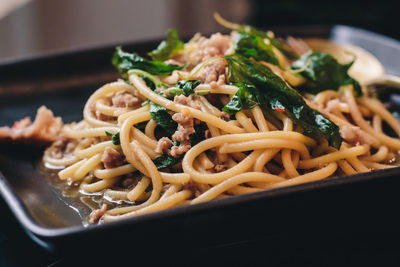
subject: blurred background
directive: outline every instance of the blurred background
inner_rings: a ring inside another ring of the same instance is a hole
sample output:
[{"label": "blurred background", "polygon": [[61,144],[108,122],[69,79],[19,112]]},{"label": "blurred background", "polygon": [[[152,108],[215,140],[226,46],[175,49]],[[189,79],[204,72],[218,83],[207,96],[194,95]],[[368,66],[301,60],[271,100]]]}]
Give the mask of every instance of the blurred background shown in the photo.
[{"label": "blurred background", "polygon": [[223,29],[213,20],[212,13],[217,10],[223,17],[236,22],[252,24],[264,28],[271,26],[288,26],[309,27],[319,25],[327,25],[342,24],[359,27],[387,35],[399,39],[400,35],[396,12],[391,1],[384,0],[378,1],[365,0],[361,2],[357,1],[332,0],[328,1],[308,0],[192,0],[117,0],[110,1],[104,0],[0,0],[0,59],[39,54],[43,52],[85,47],[148,39],[163,36],[168,28],[176,28],[182,36],[188,36],[197,32],[204,32],[209,33]]}]

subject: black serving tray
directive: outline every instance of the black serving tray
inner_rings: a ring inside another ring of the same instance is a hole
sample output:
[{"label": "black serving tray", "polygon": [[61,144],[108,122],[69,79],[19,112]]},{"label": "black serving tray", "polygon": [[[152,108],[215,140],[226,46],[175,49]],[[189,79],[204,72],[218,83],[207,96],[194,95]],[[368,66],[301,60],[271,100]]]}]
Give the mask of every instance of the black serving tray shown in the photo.
[{"label": "black serving tray", "polygon": [[[138,255],[146,255],[145,251],[150,247],[155,251],[203,251],[207,248],[261,239],[276,240],[283,236],[290,236],[305,240],[311,235],[332,236],[345,233],[370,232],[380,229],[397,229],[400,222],[397,215],[400,198],[400,168],[391,169],[332,179],[227,198],[191,206],[184,206],[108,224],[83,226],[79,211],[68,205],[56,188],[52,187],[37,167],[41,159],[42,151],[24,146],[0,144],[0,193],[28,234],[39,244],[51,251],[66,253],[75,253],[81,250],[87,252],[91,248],[101,252],[102,244],[114,244],[106,248],[109,253],[111,247],[120,251],[124,248]],[[109,63],[115,46],[107,46],[45,55],[29,58],[0,62],[0,125],[6,125],[27,115],[34,116],[37,108],[43,104],[52,110],[66,122],[81,119],[83,106],[89,95],[100,86],[117,78],[118,74]],[[292,35],[302,37],[315,37],[330,38],[338,42],[356,44],[376,55],[390,74],[400,74],[400,42],[374,33],[346,26],[336,26],[292,27],[274,29],[277,35]],[[143,54],[157,45],[159,40],[123,45],[127,48]]]}]

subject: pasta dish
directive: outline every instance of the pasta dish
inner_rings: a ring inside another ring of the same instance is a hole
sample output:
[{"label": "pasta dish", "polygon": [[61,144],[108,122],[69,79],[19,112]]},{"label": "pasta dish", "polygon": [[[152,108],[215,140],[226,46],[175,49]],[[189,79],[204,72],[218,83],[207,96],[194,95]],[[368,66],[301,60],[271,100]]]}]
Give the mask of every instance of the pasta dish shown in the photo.
[{"label": "pasta dish", "polygon": [[[216,33],[208,37],[197,34],[185,44],[174,29],[169,30],[165,41],[147,55],[140,55],[117,47],[111,62],[121,74],[121,79],[104,85],[93,93],[85,104],[82,121],[63,125],[57,138],[45,152],[44,159],[47,168],[58,169],[58,178],[69,182],[70,187],[78,187],[83,194],[102,194],[104,204],[89,215],[89,223],[114,221],[183,205],[189,205],[231,196],[375,170],[395,167],[400,144],[400,124],[383,103],[348,72],[355,60],[341,64],[331,55],[312,50],[305,41],[291,37],[284,40],[276,37],[272,32],[259,30],[251,26],[233,24],[216,15],[218,21],[233,31],[227,35]],[[108,203],[120,203],[110,208]]]}]

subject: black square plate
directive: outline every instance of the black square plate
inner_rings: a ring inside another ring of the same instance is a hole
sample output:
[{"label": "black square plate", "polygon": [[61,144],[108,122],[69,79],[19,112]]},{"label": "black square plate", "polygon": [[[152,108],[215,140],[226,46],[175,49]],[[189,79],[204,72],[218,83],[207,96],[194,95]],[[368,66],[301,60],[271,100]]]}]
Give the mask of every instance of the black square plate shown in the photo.
[{"label": "black square plate", "polygon": [[[24,147],[0,144],[0,192],[19,221],[34,240],[49,250],[56,251],[75,252],[97,244],[130,244],[130,248],[137,253],[150,246],[165,251],[173,240],[174,249],[194,249],[220,245],[268,236],[293,235],[301,233],[304,238],[311,231],[321,235],[343,231],[354,232],[382,227],[396,229],[399,223],[397,206],[400,202],[400,168],[396,168],[351,176],[336,178],[300,185],[222,199],[191,206],[184,206],[121,221],[99,225],[83,226],[81,216],[85,216],[80,208],[70,206],[68,200],[61,195],[60,190],[51,186],[48,179],[39,170],[42,151],[28,150]],[[110,60],[115,46],[96,48],[43,55],[38,57],[0,62],[0,125],[6,125],[27,115],[34,116],[37,108],[44,104],[67,122],[81,119],[83,106],[88,96],[102,84],[116,79],[118,75],[111,65]],[[379,58],[389,74],[400,74],[400,42],[377,34],[346,26],[318,26],[306,28],[292,27],[274,29],[278,36],[289,34],[300,37],[316,37],[329,38],[340,43],[350,43],[363,47]],[[159,40],[123,45],[142,54],[156,46]]]}]

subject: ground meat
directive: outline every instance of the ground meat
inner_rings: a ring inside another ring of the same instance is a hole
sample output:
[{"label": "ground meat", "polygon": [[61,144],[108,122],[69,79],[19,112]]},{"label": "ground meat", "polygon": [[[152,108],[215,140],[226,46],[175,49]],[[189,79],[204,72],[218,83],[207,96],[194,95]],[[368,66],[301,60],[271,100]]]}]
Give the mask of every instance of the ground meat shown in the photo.
[{"label": "ground meat", "polygon": [[210,38],[201,37],[198,42],[198,50],[196,51],[195,58],[197,62],[202,62],[216,56],[223,55],[224,55],[226,51],[230,48],[230,37],[226,35],[222,35],[221,33],[216,33],[212,35],[211,34]]},{"label": "ground meat", "polygon": [[363,131],[358,127],[354,126],[341,126],[340,129],[340,133],[342,138],[347,142],[353,145],[356,144],[367,144],[369,145],[373,144],[375,140],[368,134]]},{"label": "ground meat", "polygon": [[123,188],[131,188],[138,183],[138,180],[132,177],[128,177],[124,179],[121,184]]},{"label": "ground meat", "polygon": [[217,59],[212,61],[205,66],[201,68],[199,72],[194,76],[193,77],[194,79],[199,80],[203,83],[206,83],[217,82],[218,86],[226,83],[226,76],[225,78],[227,64],[226,60],[221,58],[222,59]]},{"label": "ground meat", "polygon": [[110,168],[114,168],[120,166],[124,163],[124,159],[123,155],[112,147],[107,147],[103,153],[101,159],[101,160],[103,163],[105,168],[109,169]]},{"label": "ground meat", "polygon": [[225,164],[216,164],[214,168],[215,171],[217,172],[221,172],[227,170],[228,166]]},{"label": "ground meat", "polygon": [[178,95],[174,97],[174,102],[184,105],[189,106],[196,109],[201,110],[201,105],[195,100],[193,95],[191,95],[187,97],[184,95]]},{"label": "ground meat", "polygon": [[50,149],[50,153],[51,157],[55,158],[60,159],[66,155],[68,155],[72,154],[76,147],[78,143],[78,139],[71,139],[65,136],[66,135],[61,135],[52,145]]},{"label": "ground meat", "polygon": [[14,123],[14,124],[11,128],[6,126],[4,127],[0,127],[0,141],[13,141],[32,144],[41,145],[48,145],[52,142],[56,140],[61,130],[62,124],[62,120],[58,117],[54,117],[53,112],[42,105],[38,110],[33,124],[28,116],[23,119]]},{"label": "ground meat", "polygon": [[218,56],[225,55],[230,49],[232,45],[231,44],[230,37],[226,35],[222,35],[221,33],[215,33],[208,38],[204,37],[200,37],[195,45],[198,48],[194,50],[190,49],[186,52],[181,53],[177,53],[174,57],[178,62],[188,64],[189,69],[213,57]]},{"label": "ground meat", "polygon": [[118,107],[133,107],[140,103],[141,102],[139,98],[138,97],[124,91],[119,91],[111,98],[112,104],[113,106]]},{"label": "ground meat", "polygon": [[190,115],[188,116],[182,113],[175,113],[172,117],[173,120],[178,123],[178,128],[177,130],[172,137],[175,141],[182,142],[191,140],[190,139],[190,135],[194,133],[195,132],[193,119]]},{"label": "ground meat", "polygon": [[167,137],[161,137],[163,138],[159,139],[155,150],[156,153],[168,153],[169,151],[169,149],[172,145],[172,141]]},{"label": "ground meat", "polygon": [[170,151],[169,154],[171,156],[177,158],[187,152],[191,147],[191,145],[189,141],[183,141],[185,142],[181,142],[179,146],[173,146]]},{"label": "ground meat", "polygon": [[226,120],[224,121],[229,121],[230,119],[230,115],[229,114],[225,112],[221,112],[221,116],[220,114],[221,119]]},{"label": "ground meat", "polygon": [[100,209],[93,210],[90,214],[88,220],[90,224],[93,224],[99,221],[102,216],[106,213],[107,209],[107,205],[105,204],[104,203]]},{"label": "ground meat", "polygon": [[115,117],[110,116],[103,114],[99,111],[95,111],[96,118],[102,121],[110,121],[115,120]]}]

